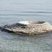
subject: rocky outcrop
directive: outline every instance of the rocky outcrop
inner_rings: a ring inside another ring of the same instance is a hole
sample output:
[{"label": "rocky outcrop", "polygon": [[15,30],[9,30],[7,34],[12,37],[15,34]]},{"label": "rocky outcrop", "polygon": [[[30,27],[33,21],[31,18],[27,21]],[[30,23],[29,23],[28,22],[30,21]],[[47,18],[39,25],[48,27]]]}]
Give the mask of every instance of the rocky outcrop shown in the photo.
[{"label": "rocky outcrop", "polygon": [[3,31],[13,32],[19,34],[28,35],[32,35],[44,33],[52,31],[52,25],[47,22],[41,21],[36,22],[28,21],[22,21],[24,22],[20,22],[15,24],[10,25],[6,25],[2,27],[0,27],[0,29],[5,30]]}]

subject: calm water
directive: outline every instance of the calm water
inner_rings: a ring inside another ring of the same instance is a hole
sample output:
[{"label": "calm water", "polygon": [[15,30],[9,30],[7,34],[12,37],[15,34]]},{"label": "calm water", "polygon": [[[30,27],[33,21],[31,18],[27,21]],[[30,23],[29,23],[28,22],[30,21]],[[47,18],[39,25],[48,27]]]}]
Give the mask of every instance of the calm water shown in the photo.
[{"label": "calm water", "polygon": [[[47,21],[51,23],[52,25],[52,0],[0,0],[0,26],[7,24],[11,24],[15,23],[19,21],[27,20],[38,21]],[[0,52],[52,52],[52,33],[48,33],[46,34],[33,37],[28,36],[30,37],[20,36],[12,33],[2,32],[0,30]]]}]

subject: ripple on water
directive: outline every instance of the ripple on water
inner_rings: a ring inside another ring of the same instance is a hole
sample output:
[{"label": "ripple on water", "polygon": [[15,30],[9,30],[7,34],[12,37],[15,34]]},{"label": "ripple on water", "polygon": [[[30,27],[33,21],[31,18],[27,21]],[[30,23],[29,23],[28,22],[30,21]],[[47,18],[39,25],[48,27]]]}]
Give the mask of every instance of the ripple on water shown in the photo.
[{"label": "ripple on water", "polygon": [[[4,50],[2,51],[4,52],[5,51],[9,52],[10,50],[11,52],[14,51],[18,52],[16,51],[23,52],[27,52],[25,51],[30,52],[35,52],[33,51],[40,52],[51,52],[52,50],[52,34],[50,33],[51,34],[46,34],[43,36],[44,35],[34,37],[30,37],[29,35],[29,37],[25,36],[22,36],[16,35],[12,33],[11,34],[9,33],[4,32],[0,32],[0,51]],[[45,35],[46,35],[46,36],[45,37]]]}]

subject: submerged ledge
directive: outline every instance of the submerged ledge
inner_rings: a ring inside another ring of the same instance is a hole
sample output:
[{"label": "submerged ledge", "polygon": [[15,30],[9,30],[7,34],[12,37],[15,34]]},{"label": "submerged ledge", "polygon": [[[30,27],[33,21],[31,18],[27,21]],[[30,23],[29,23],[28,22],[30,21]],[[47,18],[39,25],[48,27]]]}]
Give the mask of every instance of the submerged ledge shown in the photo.
[{"label": "submerged ledge", "polygon": [[37,22],[31,21],[20,21],[20,22],[10,25],[5,25],[1,27],[0,28],[1,32],[2,31],[10,32],[11,34],[11,32],[14,33],[21,35],[32,35],[41,34],[45,33],[50,32],[52,31],[52,25],[50,23],[43,21],[35,21]]}]

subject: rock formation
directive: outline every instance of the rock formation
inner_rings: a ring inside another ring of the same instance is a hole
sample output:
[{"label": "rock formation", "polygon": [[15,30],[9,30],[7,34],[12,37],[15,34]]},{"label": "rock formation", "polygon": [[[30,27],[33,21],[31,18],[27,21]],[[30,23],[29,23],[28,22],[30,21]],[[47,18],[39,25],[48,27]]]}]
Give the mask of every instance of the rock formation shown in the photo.
[{"label": "rock formation", "polygon": [[52,25],[47,22],[43,21],[34,22],[30,21],[21,21],[15,24],[10,25],[6,25],[2,27],[0,27],[0,29],[7,31],[12,32],[19,34],[28,35],[32,35],[44,33],[52,31]]}]

